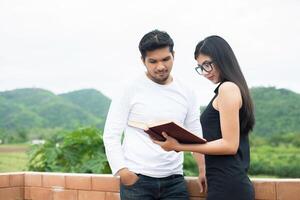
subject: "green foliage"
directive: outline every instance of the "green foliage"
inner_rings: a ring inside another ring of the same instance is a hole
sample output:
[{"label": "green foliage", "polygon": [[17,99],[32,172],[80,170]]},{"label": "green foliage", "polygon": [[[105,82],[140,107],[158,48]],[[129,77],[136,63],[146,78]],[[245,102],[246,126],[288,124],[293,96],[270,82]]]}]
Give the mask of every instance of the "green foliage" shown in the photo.
[{"label": "green foliage", "polygon": [[[28,133],[33,129],[54,129],[61,128],[69,130],[73,130],[79,127],[86,126],[95,126],[98,128],[103,128],[110,101],[106,96],[96,90],[92,89],[81,90],[58,95],[46,90],[33,88],[22,89],[0,92],[0,127],[10,134],[15,134],[16,130],[23,130]],[[268,137],[275,134],[292,133],[300,134],[300,95],[291,91],[284,89],[277,89],[273,87],[257,87],[251,89],[251,94],[253,98],[255,106],[255,110],[256,124],[253,133],[263,137]]]},{"label": "green foliage", "polygon": [[49,102],[49,103],[45,105],[41,108],[39,109],[38,114],[44,118],[46,122],[45,121],[44,127],[47,128],[52,128],[61,127],[71,130],[69,129],[74,129],[82,126],[86,126],[88,125],[93,126],[100,125],[101,121],[102,121],[101,118],[97,118],[93,116],[89,113],[75,105],[65,102]]},{"label": "green foliage", "polygon": [[251,148],[252,147],[256,146],[254,147],[256,147],[264,145],[267,145],[268,143],[268,142],[267,138],[266,138],[262,136],[257,135],[253,133],[251,135],[250,133],[249,139]]},{"label": "green foliage", "polygon": [[251,150],[251,158],[249,174],[253,175],[261,174],[289,178],[300,178],[300,149],[292,146],[288,146],[284,145],[284,146],[273,147],[269,146],[265,146],[253,147]]},{"label": "green foliage", "polygon": [[292,132],[295,133],[300,133],[300,94],[298,94],[286,89],[277,89],[273,87],[269,87],[267,88],[263,87],[251,88],[251,93],[255,106],[255,112],[256,124],[253,132],[258,135],[268,137],[275,134],[280,134]]},{"label": "green foliage", "polygon": [[[90,126],[94,126],[102,129],[104,124],[110,101],[109,99],[99,92],[92,89],[76,91],[60,95],[56,95],[46,90],[38,89],[19,89],[0,93],[0,139],[5,143],[18,142],[22,142],[33,139],[45,139],[48,141],[43,145],[34,147],[31,151],[29,166],[30,170],[45,171],[80,172],[107,173],[110,171],[105,156],[101,133],[96,129],[79,129],[72,132],[67,132],[79,127]],[[291,91],[284,89],[277,89],[273,87],[259,87],[250,89],[254,101],[255,109],[256,125],[252,134],[250,134],[251,154],[251,162],[250,175],[256,175],[261,174],[282,177],[299,177],[300,165],[299,157],[300,137],[300,95]],[[198,172],[197,166],[191,154],[185,152],[184,169],[185,176],[196,176]],[[201,107],[202,112],[205,107]]]},{"label": "green foliage", "polygon": [[261,174],[280,177],[291,178],[300,178],[300,139],[299,134],[295,133],[287,133],[285,134],[275,134],[267,138],[259,136],[252,135],[250,136],[251,154],[250,170],[249,173],[253,175]]},{"label": "green foliage", "polygon": [[37,88],[28,88],[24,89],[18,89],[9,91],[1,92],[0,95],[1,96],[5,99],[16,104],[17,105],[23,105],[27,107],[34,107],[42,105],[50,101],[54,101],[56,98],[57,100],[56,95],[49,91]]},{"label": "green foliage", "polygon": [[67,93],[65,94],[61,94],[60,96],[70,101],[74,104],[77,105],[87,111],[100,118],[106,118],[108,111],[110,103],[110,99],[98,91],[94,89],[84,89],[86,90],[81,90]]},{"label": "green foliage", "polygon": [[268,140],[268,144],[272,146],[281,146],[279,145],[291,146],[300,147],[300,134],[298,133],[286,133],[284,134],[275,134],[271,136],[266,140]]},{"label": "green foliage", "polygon": [[45,144],[36,146],[30,151],[29,156],[29,160],[28,169],[34,171],[46,171],[50,172],[55,171],[66,172],[89,173],[110,173],[110,169],[105,155],[103,142],[101,133],[98,129],[92,128],[86,128],[82,129],[79,129],[72,132],[65,133],[61,133],[51,139],[47,140]]},{"label": "green foliage", "polygon": [[[250,135],[251,157],[249,174],[255,176],[259,175],[268,176],[273,176],[287,178],[300,178],[300,148],[299,144],[300,139],[299,134],[293,133],[286,134],[280,134],[272,136],[268,138],[263,137],[252,134]],[[195,161],[190,153],[185,153],[184,166],[184,174],[187,176],[198,176],[198,169]]]},{"label": "green foliage", "polygon": [[187,152],[185,152],[184,155],[184,164],[183,162],[184,174],[186,176],[198,176],[198,167],[194,158],[191,153]]},{"label": "green foliage", "polygon": [[[95,90],[81,90],[61,95],[56,95],[46,90],[33,88],[27,89],[20,89],[2,92],[0,92],[0,129],[5,130],[5,139],[4,141],[9,143],[18,141],[27,142],[21,138],[18,138],[18,132],[23,131],[27,136],[22,138],[32,138],[27,135],[39,129],[38,136],[42,132],[48,131],[51,129],[55,130],[60,129],[73,130],[80,127],[90,126],[94,126],[98,128],[103,128],[110,101],[106,96]],[[0,135],[3,139],[4,135],[4,134]]]},{"label": "green foliage", "polygon": [[26,109],[23,105],[14,103],[14,102],[7,100],[3,100],[1,101],[0,102],[0,117],[1,115],[0,122],[0,127],[4,129],[4,128],[8,130],[15,129],[20,129],[36,127],[40,127],[42,122],[42,118],[41,118],[33,112],[28,109]]}]

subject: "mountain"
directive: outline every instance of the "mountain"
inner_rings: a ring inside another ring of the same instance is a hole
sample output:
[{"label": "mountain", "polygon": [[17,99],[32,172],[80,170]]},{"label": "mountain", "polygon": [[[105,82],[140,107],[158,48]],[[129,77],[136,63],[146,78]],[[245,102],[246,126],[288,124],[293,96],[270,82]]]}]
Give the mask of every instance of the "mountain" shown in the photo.
[{"label": "mountain", "polygon": [[58,95],[46,90],[35,88],[29,88],[25,89],[18,89],[4,92],[0,92],[0,129],[9,130],[18,130],[23,129],[27,130],[33,128],[59,128],[72,129],[84,126],[95,126],[101,128],[104,126],[104,120],[109,106],[110,100],[98,91],[94,90],[80,90],[69,93]]},{"label": "mountain", "polygon": [[30,108],[34,108],[34,107],[42,105],[47,102],[52,102],[58,100],[57,96],[53,93],[49,91],[43,89],[35,88],[27,88],[25,89],[18,89],[2,92],[0,92],[0,97],[13,103],[23,105]]},{"label": "mountain", "polygon": [[[45,129],[52,129],[56,128],[69,129],[73,129],[84,126],[95,126],[99,128],[103,128],[105,120],[110,104],[110,99],[95,89],[84,89],[57,95],[49,91],[35,88],[30,88],[26,89],[18,89],[4,92],[0,92],[0,130],[28,130],[36,128]],[[253,132],[256,135],[267,137],[277,134],[288,133],[295,133],[300,135],[300,94],[291,91],[286,89],[277,89],[273,87],[255,87],[250,90],[254,102],[255,108],[256,125]]]},{"label": "mountain", "polygon": [[110,103],[110,99],[104,95],[100,92],[94,89],[83,89],[85,90],[80,90],[63,94],[59,95],[60,96],[76,105],[77,105],[82,108],[89,112],[98,117],[100,117],[105,119],[108,112],[109,107]]},{"label": "mountain", "polygon": [[37,114],[29,109],[28,110],[25,106],[14,103],[2,98],[0,101],[0,128],[7,130],[8,129],[25,129],[37,127],[41,127],[43,123],[43,119]]},{"label": "mountain", "polygon": [[263,136],[268,136],[276,134],[289,133],[300,133],[300,94],[294,92],[286,89],[277,89],[274,87],[256,87],[251,89],[251,93],[254,103],[255,109],[256,124],[253,133]]}]

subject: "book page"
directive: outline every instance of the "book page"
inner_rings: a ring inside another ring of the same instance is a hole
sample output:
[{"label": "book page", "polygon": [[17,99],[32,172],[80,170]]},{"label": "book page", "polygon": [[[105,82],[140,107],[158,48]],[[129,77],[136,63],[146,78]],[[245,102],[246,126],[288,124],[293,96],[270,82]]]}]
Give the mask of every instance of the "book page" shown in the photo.
[{"label": "book page", "polygon": [[130,126],[141,129],[146,130],[148,130],[149,129],[146,123],[135,121],[128,121],[127,125],[128,124]]},{"label": "book page", "polygon": [[166,124],[173,122],[174,121],[166,120],[159,120],[161,121],[152,122],[154,123],[149,123],[148,126],[149,128],[161,125]]}]

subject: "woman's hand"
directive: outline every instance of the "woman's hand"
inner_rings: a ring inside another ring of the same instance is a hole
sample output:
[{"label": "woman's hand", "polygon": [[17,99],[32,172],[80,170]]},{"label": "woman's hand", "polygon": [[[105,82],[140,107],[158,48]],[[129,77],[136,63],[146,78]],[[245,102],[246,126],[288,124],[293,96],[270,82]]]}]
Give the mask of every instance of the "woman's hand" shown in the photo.
[{"label": "woman's hand", "polygon": [[165,151],[171,151],[176,150],[174,151],[179,151],[179,149],[178,149],[180,145],[177,140],[172,137],[167,135],[167,133],[163,132],[162,133],[162,134],[166,140],[164,141],[160,141],[152,139],[152,141],[156,144],[157,144],[162,147]]}]

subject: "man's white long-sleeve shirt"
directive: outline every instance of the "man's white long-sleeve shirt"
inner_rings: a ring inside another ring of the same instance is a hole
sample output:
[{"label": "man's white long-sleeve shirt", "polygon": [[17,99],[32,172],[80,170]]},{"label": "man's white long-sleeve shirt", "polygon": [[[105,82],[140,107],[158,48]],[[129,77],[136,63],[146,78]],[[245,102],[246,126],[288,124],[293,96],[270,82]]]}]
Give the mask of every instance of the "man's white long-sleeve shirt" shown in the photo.
[{"label": "man's white long-sleeve shirt", "polygon": [[[164,177],[174,174],[183,174],[183,152],[177,153],[173,151],[169,152],[164,151],[161,147],[152,142],[149,136],[142,130],[127,125],[128,121],[144,122],[148,124],[164,120],[171,120],[182,125],[194,133],[202,137],[201,127],[199,119],[200,111],[198,102],[194,93],[187,87],[175,78],[171,83],[165,85],[161,85],[154,82],[144,75],[135,80],[128,88],[124,90],[122,95],[118,98],[114,98],[111,103],[105,126],[103,138],[107,157],[114,175],[121,169],[126,167],[133,172],[157,178]],[[124,132],[124,138],[121,146],[121,139]]]}]

